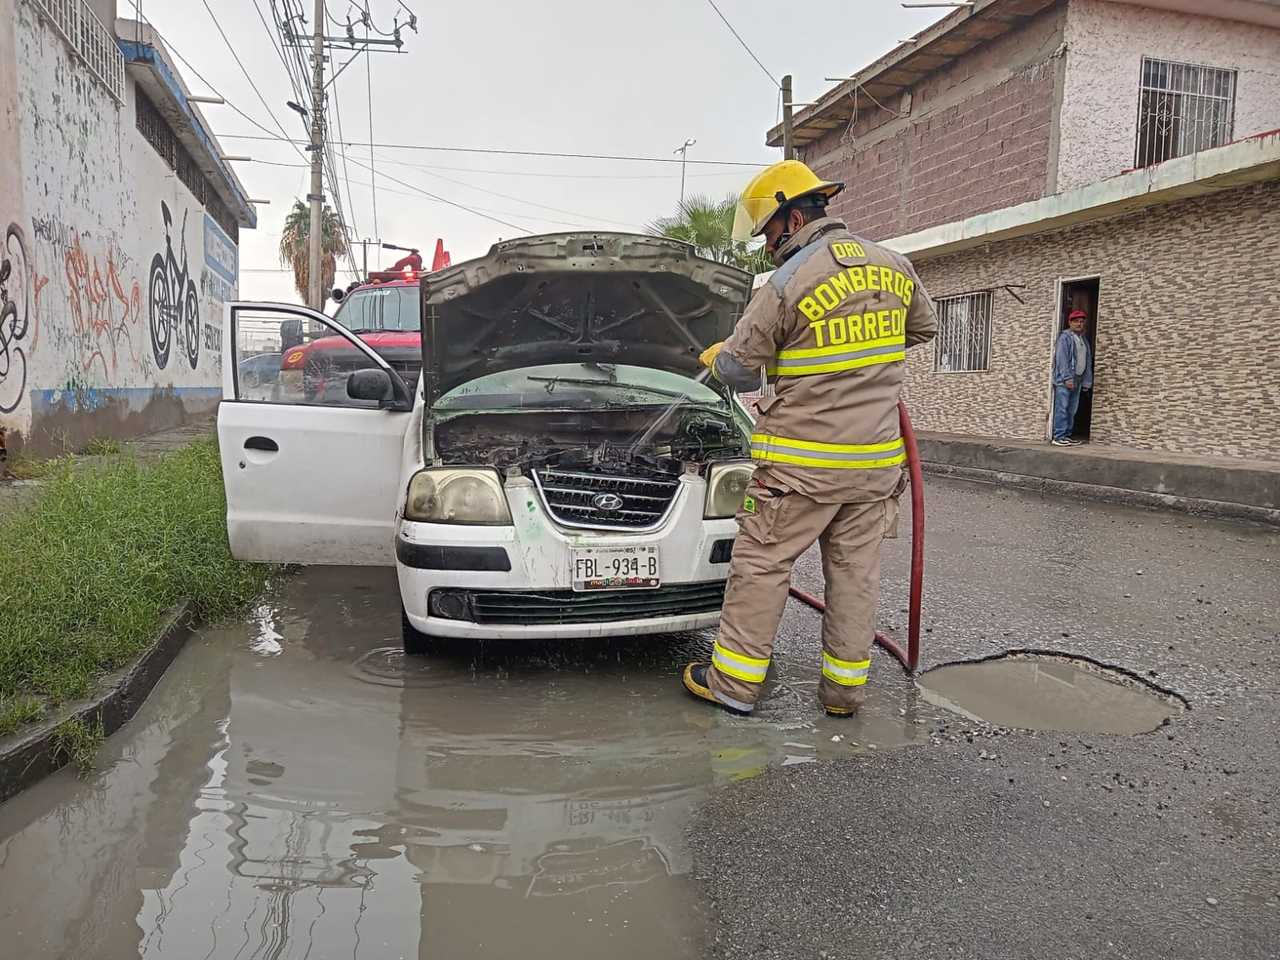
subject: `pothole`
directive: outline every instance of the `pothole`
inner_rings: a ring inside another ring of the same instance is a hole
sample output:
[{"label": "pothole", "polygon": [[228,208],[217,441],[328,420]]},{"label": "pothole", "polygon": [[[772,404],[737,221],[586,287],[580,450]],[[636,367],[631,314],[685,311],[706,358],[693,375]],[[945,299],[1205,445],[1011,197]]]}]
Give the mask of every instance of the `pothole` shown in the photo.
[{"label": "pothole", "polygon": [[948,664],[927,671],[916,680],[924,700],[966,717],[1000,726],[1040,730],[1105,733],[1127,735],[1151,732],[1185,711],[1185,703],[1175,695],[1167,693],[1126,672],[1076,657],[1039,653],[1017,653],[975,662]]}]

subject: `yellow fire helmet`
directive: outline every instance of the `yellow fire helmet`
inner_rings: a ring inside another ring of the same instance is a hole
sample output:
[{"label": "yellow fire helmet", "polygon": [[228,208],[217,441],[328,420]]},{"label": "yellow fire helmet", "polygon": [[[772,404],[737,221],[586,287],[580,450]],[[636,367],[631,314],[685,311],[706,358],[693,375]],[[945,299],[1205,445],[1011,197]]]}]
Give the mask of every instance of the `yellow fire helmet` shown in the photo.
[{"label": "yellow fire helmet", "polygon": [[841,182],[822,181],[805,163],[795,160],[784,160],[774,164],[755,176],[741,194],[735,213],[732,236],[735,241],[744,242],[762,233],[766,224],[783,204],[809,195],[822,194],[829,198],[839,193],[845,185]]}]

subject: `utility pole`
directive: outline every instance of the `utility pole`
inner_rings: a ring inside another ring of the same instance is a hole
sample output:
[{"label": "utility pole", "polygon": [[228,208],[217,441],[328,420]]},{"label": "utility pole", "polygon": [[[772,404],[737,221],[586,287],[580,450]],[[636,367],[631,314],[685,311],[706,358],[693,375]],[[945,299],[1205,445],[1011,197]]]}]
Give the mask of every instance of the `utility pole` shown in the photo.
[{"label": "utility pole", "polygon": [[[361,11],[359,22],[383,36],[357,39],[349,14],[344,36],[326,36],[324,32],[326,19],[325,0],[314,0],[312,29],[309,34],[296,31],[291,24],[294,19],[305,21],[301,13],[289,16],[281,26],[283,45],[300,49],[309,49],[312,60],[310,134],[311,169],[310,190],[307,196],[310,207],[308,249],[308,303],[313,309],[322,310],[328,296],[322,285],[322,252],[323,234],[326,90],[325,73],[326,50],[332,48],[349,50],[353,56],[334,71],[327,84],[331,84],[355,59],[374,50],[401,52],[403,44],[401,33],[402,25],[417,33],[417,18],[401,0],[398,5],[408,12],[408,20],[402,24],[397,13],[389,34],[375,27],[367,8]],[[290,100],[288,106],[305,117],[307,108]]]},{"label": "utility pole", "polygon": [[322,282],[322,249],[324,126],[324,78],[325,40],[323,32],[325,20],[325,0],[314,0],[312,45],[313,73],[312,80],[311,177],[308,198],[310,205],[309,248],[309,306],[316,310],[322,310],[326,299]]},{"label": "utility pole", "polygon": [[680,147],[673,151],[673,154],[679,154],[681,157],[681,175],[680,198],[680,206],[683,207],[685,189],[687,152],[688,148],[696,144],[696,139],[692,138],[688,138]]},{"label": "utility pole", "polygon": [[784,160],[790,160],[795,159],[792,111],[792,75],[783,76],[781,85],[782,101],[783,140]]}]

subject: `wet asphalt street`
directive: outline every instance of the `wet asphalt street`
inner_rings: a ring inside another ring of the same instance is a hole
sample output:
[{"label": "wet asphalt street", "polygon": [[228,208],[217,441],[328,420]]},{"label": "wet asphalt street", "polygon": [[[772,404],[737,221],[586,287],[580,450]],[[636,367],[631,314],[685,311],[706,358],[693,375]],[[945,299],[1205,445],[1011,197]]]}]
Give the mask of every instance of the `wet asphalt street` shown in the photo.
[{"label": "wet asphalt street", "polygon": [[[998,731],[927,702],[886,656],[877,655],[869,707],[854,721],[826,720],[816,707],[817,615],[789,604],[766,699],[755,719],[736,719],[697,704],[679,690],[678,667],[710,646],[709,634],[528,646],[443,647],[433,658],[405,660],[399,652],[397,591],[391,571],[313,568],[283,579],[245,621],[208,628],[185,649],[135,719],[106,743],[88,780],[63,770],[0,808],[0,955],[47,957],[315,958],[344,957],[1275,957],[1280,939],[1280,742],[1279,534],[1267,530],[930,479],[925,659],[930,664],[1027,647],[1061,650],[1120,665],[1186,697],[1191,708],[1154,733],[1126,736]],[[907,540],[887,545],[883,624],[904,632]],[[821,593],[816,558],[803,558],[795,582]]]},{"label": "wet asphalt street", "polygon": [[[1057,650],[1124,667],[1186,698],[1191,709],[1155,732],[1133,736],[1018,732],[957,718],[936,727],[925,746],[865,753],[841,763],[771,772],[713,795],[689,829],[697,877],[712,919],[707,955],[720,957],[937,958],[1152,958],[1280,958],[1280,536],[1274,530],[929,479],[925,666],[1023,648]],[[906,541],[885,554],[883,618],[905,622]],[[792,658],[817,648],[804,622],[791,617],[779,645]],[[794,576],[799,585],[821,589],[816,558],[806,556]],[[881,697],[892,662],[879,658],[874,696]]]}]

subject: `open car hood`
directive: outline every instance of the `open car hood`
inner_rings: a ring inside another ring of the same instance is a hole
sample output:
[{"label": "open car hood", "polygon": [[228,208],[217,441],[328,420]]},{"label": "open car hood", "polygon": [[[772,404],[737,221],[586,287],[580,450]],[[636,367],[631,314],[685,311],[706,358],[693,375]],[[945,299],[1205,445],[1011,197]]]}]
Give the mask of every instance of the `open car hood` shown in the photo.
[{"label": "open car hood", "polygon": [[701,369],[697,357],[704,348],[729,336],[751,293],[751,275],[733,267],[698,257],[689,245],[664,238],[628,234],[577,232],[527,237],[496,243],[485,256],[444,269],[424,280],[422,349],[425,401],[430,405],[449,390],[479,376],[530,365],[571,362],[624,363],[657,368],[692,376]]}]

